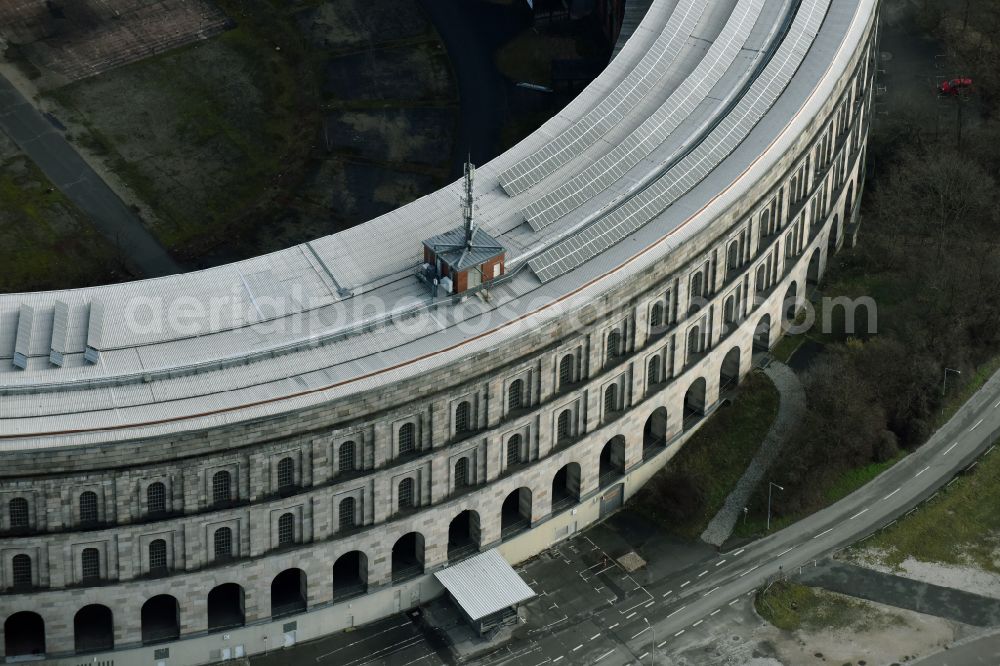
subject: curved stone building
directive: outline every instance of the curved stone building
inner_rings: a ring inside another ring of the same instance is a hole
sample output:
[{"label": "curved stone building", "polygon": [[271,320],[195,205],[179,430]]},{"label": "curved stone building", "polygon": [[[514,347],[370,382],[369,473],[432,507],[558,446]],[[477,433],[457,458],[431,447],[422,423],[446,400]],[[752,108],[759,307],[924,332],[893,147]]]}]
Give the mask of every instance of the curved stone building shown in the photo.
[{"label": "curved stone building", "polygon": [[[602,75],[562,112],[517,146],[477,170],[471,206],[462,181],[362,226],[277,253],[193,274],[73,291],[0,295],[0,647],[8,660],[44,654],[51,663],[198,664],[306,640],[414,605],[441,591],[430,573],[481,549],[497,547],[510,562],[521,561],[592,522],[627,498],[669,458],[768,346],[838,247],[856,232],[876,49],[877,0],[658,0]],[[473,243],[466,243],[465,218],[474,218]]]}]

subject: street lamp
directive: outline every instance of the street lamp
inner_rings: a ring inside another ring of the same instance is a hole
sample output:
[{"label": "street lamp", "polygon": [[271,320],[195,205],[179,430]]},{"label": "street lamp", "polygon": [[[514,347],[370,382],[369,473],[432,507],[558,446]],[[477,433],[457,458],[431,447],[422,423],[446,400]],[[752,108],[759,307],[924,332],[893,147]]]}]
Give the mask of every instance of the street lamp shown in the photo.
[{"label": "street lamp", "polygon": [[948,373],[951,372],[961,376],[961,371],[959,370],[949,368],[945,367],[944,370],[943,378],[942,395],[943,399],[945,396],[947,383]]},{"label": "street lamp", "polygon": [[781,491],[785,491],[783,487],[773,482],[769,482],[768,510],[767,517],[767,524],[766,531],[769,531],[770,520],[771,516],[771,506],[772,488],[777,488]]},{"label": "street lamp", "polygon": [[647,626],[651,633],[650,663],[650,666],[654,666],[655,640],[655,631],[652,627],[647,617],[643,617],[644,621],[646,622]]}]

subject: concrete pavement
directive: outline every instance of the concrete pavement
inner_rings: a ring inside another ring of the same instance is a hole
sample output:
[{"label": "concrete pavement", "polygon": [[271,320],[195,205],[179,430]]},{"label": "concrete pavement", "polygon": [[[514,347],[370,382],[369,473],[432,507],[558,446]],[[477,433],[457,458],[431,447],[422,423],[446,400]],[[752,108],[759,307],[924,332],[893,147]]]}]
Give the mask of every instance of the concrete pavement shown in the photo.
[{"label": "concrete pavement", "polygon": [[118,248],[128,270],[138,277],[156,277],[184,271],[146,229],[139,218],[133,213],[86,162],[60,132],[4,77],[0,75],[0,131],[4,131],[27,156],[32,159],[52,182],[59,189],[87,215],[96,229]]}]

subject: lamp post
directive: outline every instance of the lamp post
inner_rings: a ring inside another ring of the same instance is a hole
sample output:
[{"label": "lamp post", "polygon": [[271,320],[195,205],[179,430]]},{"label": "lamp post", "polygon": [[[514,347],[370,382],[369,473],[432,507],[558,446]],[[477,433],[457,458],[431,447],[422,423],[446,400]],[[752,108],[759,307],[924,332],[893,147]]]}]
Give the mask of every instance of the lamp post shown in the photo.
[{"label": "lamp post", "polygon": [[655,631],[652,627],[648,619],[644,617],[644,621],[646,622],[647,626],[651,633],[650,663],[650,666],[654,666],[655,639]]},{"label": "lamp post", "polygon": [[783,487],[773,482],[769,482],[768,510],[767,517],[767,522],[766,531],[769,531],[770,522],[771,514],[771,507],[772,489],[776,487],[781,491],[785,491]]}]

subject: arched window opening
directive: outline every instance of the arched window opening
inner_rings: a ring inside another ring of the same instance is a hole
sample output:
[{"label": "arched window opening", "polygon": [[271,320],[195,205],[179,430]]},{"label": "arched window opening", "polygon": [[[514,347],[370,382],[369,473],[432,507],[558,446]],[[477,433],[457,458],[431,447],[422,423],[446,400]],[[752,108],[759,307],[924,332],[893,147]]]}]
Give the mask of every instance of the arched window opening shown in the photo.
[{"label": "arched window opening", "polygon": [[233,555],[233,540],[231,527],[222,527],[215,530],[213,536],[214,556],[214,560],[218,562],[231,559]]},{"label": "arched window opening", "polygon": [[212,498],[214,506],[227,503],[231,501],[231,474],[227,471],[217,471],[212,478]]},{"label": "arched window opening", "polygon": [[225,583],[214,588],[209,592],[207,600],[208,632],[215,632],[245,625],[245,597],[243,588],[235,583]]},{"label": "arched window opening", "polygon": [[618,411],[618,394],[617,385],[612,384],[605,389],[604,396],[604,409],[606,418],[609,418]]},{"label": "arched window opening", "polygon": [[579,463],[569,463],[556,472],[553,478],[551,490],[552,514],[555,514],[579,502],[581,482],[581,469]]},{"label": "arched window opening", "polygon": [[347,497],[340,501],[338,512],[338,520],[340,530],[350,530],[356,526],[356,502],[354,497]]},{"label": "arched window opening", "polygon": [[285,491],[286,492],[294,488],[295,484],[295,468],[294,461],[289,457],[284,457],[279,462],[277,468],[277,480],[279,492]]},{"label": "arched window opening", "polygon": [[148,550],[148,561],[150,573],[154,575],[162,575],[166,573],[168,569],[166,541],[162,539],[155,539],[149,543]]},{"label": "arched window opening", "polygon": [[464,488],[470,485],[469,472],[469,465],[467,457],[462,457],[457,460],[455,464],[454,475],[454,480],[455,488],[458,489]]},{"label": "arched window opening", "polygon": [[471,510],[464,510],[455,517],[449,525],[448,560],[450,564],[473,554],[479,550],[480,528],[480,522],[478,513]]},{"label": "arched window opening", "polygon": [[161,514],[166,512],[166,492],[165,485],[161,482],[155,482],[148,485],[146,490],[147,502],[147,510],[149,514],[154,515]]},{"label": "arched window opening", "polygon": [[516,465],[521,462],[521,448],[522,438],[520,434],[515,434],[508,439],[506,450],[506,463],[508,468]]},{"label": "arched window opening", "polygon": [[282,547],[294,544],[295,538],[295,517],[291,512],[280,515],[278,522],[278,545]]},{"label": "arched window opening", "polygon": [[616,328],[615,330],[610,331],[607,338],[607,347],[606,352],[608,363],[614,362],[622,355],[621,334]]},{"label": "arched window opening", "polygon": [[305,611],[307,607],[307,576],[301,569],[293,568],[279,573],[271,582],[271,617],[275,618]]},{"label": "arched window opening", "polygon": [[83,582],[91,583],[100,579],[100,560],[99,551],[95,548],[84,548],[81,554],[81,578]]},{"label": "arched window opening", "polygon": [[177,601],[173,596],[164,594],[152,597],[143,604],[140,613],[142,643],[148,644],[174,640],[179,637],[179,606]]},{"label": "arched window opening", "polygon": [[415,507],[414,484],[413,479],[408,477],[400,481],[398,485],[398,506],[399,510],[405,510]]},{"label": "arched window opening", "polygon": [[415,426],[411,423],[407,423],[402,425],[399,431],[399,451],[400,455],[410,454],[415,452]]},{"label": "arched window opening", "polygon": [[367,558],[361,551],[351,551],[339,557],[333,565],[333,601],[339,601],[355,597],[364,594],[367,590],[368,567]]},{"label": "arched window opening", "polygon": [[512,411],[520,409],[523,405],[523,382],[521,379],[517,379],[508,387],[508,409]]},{"label": "arched window opening", "polygon": [[508,494],[501,507],[501,539],[507,539],[529,528],[531,523],[532,501],[531,489],[523,487],[515,490]]},{"label": "arched window opening", "polygon": [[572,414],[570,410],[566,409],[559,414],[557,421],[557,443],[564,443],[570,440],[572,435],[571,424]]},{"label": "arched window opening", "polygon": [[30,527],[29,506],[25,498],[18,497],[10,500],[8,507],[8,514],[10,529],[15,530],[25,530]]},{"label": "arched window opening", "polygon": [[354,471],[356,468],[355,462],[356,450],[356,445],[354,441],[348,441],[341,444],[338,450],[338,470],[342,473]]},{"label": "arched window opening", "polygon": [[98,498],[96,493],[92,491],[86,491],[80,494],[79,501],[80,522],[85,525],[97,523],[99,518],[98,507]]},{"label": "arched window opening", "polygon": [[455,413],[456,433],[468,433],[471,429],[471,407],[470,403],[466,401],[461,401],[457,407]]},{"label": "arched window opening", "polygon": [[567,354],[560,359],[559,370],[559,383],[560,389],[565,389],[573,383],[574,379],[574,373],[575,359],[572,354]]},{"label": "arched window opening", "polygon": [[659,356],[654,356],[648,361],[647,372],[647,387],[651,388],[660,383],[661,379],[660,368],[660,360]]},{"label": "arched window opening", "polygon": [[12,559],[12,581],[14,589],[23,589],[33,587],[33,581],[32,562],[30,556],[23,554],[17,554]]},{"label": "arched window opening", "polygon": [[23,661],[17,657],[42,657],[46,653],[44,621],[39,614],[29,611],[20,611],[9,616],[4,623],[5,654],[8,662]]},{"label": "arched window opening", "polygon": [[392,582],[396,584],[414,578],[424,572],[424,538],[419,532],[410,532],[399,538],[393,546],[392,555]]},{"label": "arched window opening", "polygon": [[111,610],[106,606],[98,604],[90,604],[80,609],[74,616],[74,650],[78,654],[108,650],[114,649],[114,641],[113,618]]}]

